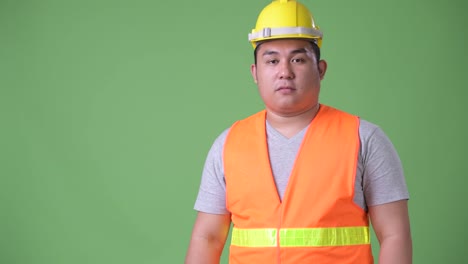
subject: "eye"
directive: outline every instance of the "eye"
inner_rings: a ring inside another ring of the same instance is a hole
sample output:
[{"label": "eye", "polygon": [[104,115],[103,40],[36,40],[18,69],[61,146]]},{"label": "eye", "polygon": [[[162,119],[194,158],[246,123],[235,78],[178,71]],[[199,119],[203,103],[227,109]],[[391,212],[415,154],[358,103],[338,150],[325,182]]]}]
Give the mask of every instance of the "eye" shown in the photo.
[{"label": "eye", "polygon": [[293,58],[291,61],[294,63],[304,63],[305,61],[305,59],[301,58]]},{"label": "eye", "polygon": [[273,64],[274,65],[278,63],[280,61],[276,59],[269,59],[268,61],[267,59],[267,64]]}]

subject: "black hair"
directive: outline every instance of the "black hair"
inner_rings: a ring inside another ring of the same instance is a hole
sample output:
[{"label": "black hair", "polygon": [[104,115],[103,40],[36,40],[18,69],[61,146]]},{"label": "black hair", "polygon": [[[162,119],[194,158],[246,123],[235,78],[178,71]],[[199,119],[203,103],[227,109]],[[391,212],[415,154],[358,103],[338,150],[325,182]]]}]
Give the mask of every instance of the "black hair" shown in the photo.
[{"label": "black hair", "polygon": [[[320,60],[320,49],[317,44],[315,40],[311,40],[313,41],[309,41],[313,50],[314,51],[317,62],[317,64]],[[260,46],[263,42],[259,42],[256,47],[254,51],[254,58],[255,66],[257,63],[257,51]]]}]

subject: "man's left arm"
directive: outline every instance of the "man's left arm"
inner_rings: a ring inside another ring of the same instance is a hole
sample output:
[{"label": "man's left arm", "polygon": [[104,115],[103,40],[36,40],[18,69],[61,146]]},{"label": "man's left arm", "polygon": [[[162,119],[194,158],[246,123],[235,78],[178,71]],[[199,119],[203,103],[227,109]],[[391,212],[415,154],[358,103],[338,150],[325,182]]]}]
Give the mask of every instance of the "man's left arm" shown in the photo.
[{"label": "man's left arm", "polygon": [[410,229],[410,224],[408,210],[408,201],[406,200],[397,201],[368,207],[371,222],[380,244],[379,264],[412,264],[412,241]]}]

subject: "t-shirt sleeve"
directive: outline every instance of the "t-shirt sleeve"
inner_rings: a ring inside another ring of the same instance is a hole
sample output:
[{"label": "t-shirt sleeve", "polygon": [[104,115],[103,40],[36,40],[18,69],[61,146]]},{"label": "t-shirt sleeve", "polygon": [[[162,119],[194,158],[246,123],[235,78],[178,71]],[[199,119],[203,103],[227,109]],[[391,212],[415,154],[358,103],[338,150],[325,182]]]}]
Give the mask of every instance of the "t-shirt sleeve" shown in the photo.
[{"label": "t-shirt sleeve", "polygon": [[363,120],[362,125],[367,126],[364,130],[367,135],[362,135],[363,140],[362,144],[364,154],[362,158],[363,166],[363,187],[364,195],[367,206],[374,206],[396,201],[409,199],[409,195],[404,176],[402,165],[399,157],[393,145],[382,129],[377,126]]},{"label": "t-shirt sleeve", "polygon": [[207,156],[202,175],[198,195],[195,204],[194,209],[201,212],[215,214],[230,214],[226,208],[226,186],[224,176],[223,160],[222,157],[225,140],[229,129],[222,132],[214,142]]}]

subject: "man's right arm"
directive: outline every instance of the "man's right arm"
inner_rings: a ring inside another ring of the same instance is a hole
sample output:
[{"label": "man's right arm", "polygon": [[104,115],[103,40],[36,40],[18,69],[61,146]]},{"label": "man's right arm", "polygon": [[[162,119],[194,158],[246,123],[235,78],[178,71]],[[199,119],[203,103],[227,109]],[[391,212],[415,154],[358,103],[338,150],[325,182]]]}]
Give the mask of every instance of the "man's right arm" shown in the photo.
[{"label": "man's right arm", "polygon": [[220,259],[229,230],[230,226],[230,214],[211,214],[200,212],[198,212],[192,233],[190,243],[184,264],[220,264]]}]

